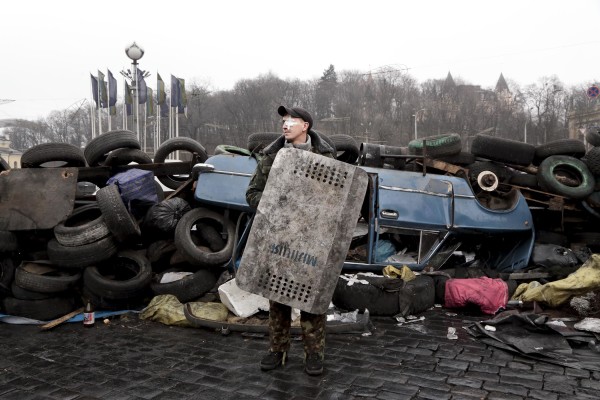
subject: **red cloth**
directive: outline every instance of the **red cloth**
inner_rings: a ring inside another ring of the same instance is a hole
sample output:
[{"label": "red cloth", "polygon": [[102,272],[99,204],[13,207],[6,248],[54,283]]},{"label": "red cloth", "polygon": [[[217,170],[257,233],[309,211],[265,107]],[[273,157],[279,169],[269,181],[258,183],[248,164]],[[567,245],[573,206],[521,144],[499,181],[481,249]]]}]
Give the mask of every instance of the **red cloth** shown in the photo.
[{"label": "red cloth", "polygon": [[450,279],[446,281],[445,288],[445,307],[452,308],[458,308],[466,306],[468,304],[473,304],[478,305],[483,313],[494,315],[499,309],[507,304],[508,298],[508,285],[501,279],[494,279],[485,277],[480,278],[458,279]]}]

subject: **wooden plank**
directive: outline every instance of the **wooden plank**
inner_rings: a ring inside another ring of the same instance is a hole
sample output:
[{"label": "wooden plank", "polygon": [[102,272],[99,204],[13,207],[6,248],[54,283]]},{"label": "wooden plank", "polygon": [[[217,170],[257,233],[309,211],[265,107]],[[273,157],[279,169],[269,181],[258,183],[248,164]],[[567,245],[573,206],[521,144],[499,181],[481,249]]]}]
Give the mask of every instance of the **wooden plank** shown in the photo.
[{"label": "wooden plank", "polygon": [[84,311],[84,307],[82,307],[69,313],[44,325],[40,326],[41,330],[47,330],[51,329],[77,315],[83,312]]}]

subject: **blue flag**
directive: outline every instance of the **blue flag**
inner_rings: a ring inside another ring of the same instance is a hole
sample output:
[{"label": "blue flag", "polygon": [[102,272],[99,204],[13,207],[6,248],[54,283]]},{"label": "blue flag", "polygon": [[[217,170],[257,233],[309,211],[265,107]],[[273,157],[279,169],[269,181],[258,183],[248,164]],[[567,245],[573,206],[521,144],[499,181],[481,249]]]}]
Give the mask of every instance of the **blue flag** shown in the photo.
[{"label": "blue flag", "polygon": [[108,95],[107,90],[106,81],[104,80],[105,76],[102,72],[98,70],[98,80],[100,96],[99,95],[100,105],[103,109],[108,107]]},{"label": "blue flag", "polygon": [[171,76],[171,95],[170,106],[173,107],[178,107],[180,103],[180,83],[179,79],[172,75]]},{"label": "blue flag", "polygon": [[137,69],[137,87],[139,99],[139,104],[145,104],[147,100],[147,88],[143,75],[142,71],[139,69]]},{"label": "blue flag", "polygon": [[126,107],[126,112],[127,116],[131,116],[132,114],[132,106],[133,102],[131,94],[131,89],[127,82],[125,82],[125,100],[124,100]]},{"label": "blue flag", "polygon": [[96,108],[98,108],[99,105],[98,100],[98,83],[97,78],[90,74],[92,87],[92,95],[93,99],[96,104]]},{"label": "blue flag", "polygon": [[117,99],[117,82],[110,70],[106,70],[108,71],[108,105],[111,107],[116,105]]}]

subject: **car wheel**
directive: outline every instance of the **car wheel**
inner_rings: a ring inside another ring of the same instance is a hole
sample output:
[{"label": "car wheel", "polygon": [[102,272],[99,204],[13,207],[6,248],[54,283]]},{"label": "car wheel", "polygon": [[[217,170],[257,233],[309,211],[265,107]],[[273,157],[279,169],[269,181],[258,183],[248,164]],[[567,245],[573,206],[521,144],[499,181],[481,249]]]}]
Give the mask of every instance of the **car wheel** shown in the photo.
[{"label": "car wheel", "polygon": [[[594,191],[595,181],[594,177],[584,162],[573,157],[567,156],[555,155],[547,158],[540,164],[537,175],[538,181],[540,185],[543,189],[556,194],[577,199],[582,199],[588,196]],[[560,176],[566,177],[575,182],[575,185],[568,185],[558,180]]]},{"label": "car wheel", "polygon": [[162,277],[162,274],[157,275],[156,282],[151,282],[151,289],[155,295],[171,294],[176,296],[179,301],[183,303],[193,300],[202,296],[216,285],[217,279],[214,273],[206,269],[201,269],[194,273],[172,282],[166,283],[159,283]]},{"label": "car wheel", "polygon": [[[205,148],[200,143],[193,139],[188,137],[176,137],[164,141],[157,150],[154,157],[154,163],[164,163],[168,155],[178,150],[186,151],[198,154],[198,162],[204,162],[208,158]],[[170,175],[157,176],[161,183],[167,187],[175,190],[181,186],[189,177],[189,175],[182,176]],[[191,174],[191,166],[189,171]]]},{"label": "car wheel", "polygon": [[[219,213],[203,208],[196,208],[185,214],[178,223],[175,230],[175,244],[177,248],[184,256],[187,261],[193,265],[200,266],[207,266],[223,264],[231,258],[234,244],[235,232],[235,225],[229,220]],[[203,251],[203,249],[195,243],[192,234],[192,229],[199,230],[198,222],[203,220],[210,224],[218,224],[227,235],[226,244],[221,250],[212,252]]]},{"label": "car wheel", "polygon": [[533,160],[535,152],[535,146],[525,143],[513,140],[481,134],[477,134],[472,142],[471,151],[476,157],[480,157],[494,161],[511,164],[522,165],[526,166],[531,164]]},{"label": "car wheel", "polygon": [[141,147],[139,142],[135,133],[127,130],[112,130],[104,133],[91,140],[84,149],[84,155],[89,166],[96,166],[101,164],[107,154],[112,151],[117,149],[124,148],[140,149]]},{"label": "car wheel", "polygon": [[54,234],[57,241],[64,246],[76,246],[88,244],[99,240],[109,235],[110,232],[104,221],[101,210],[96,202],[77,208],[73,212],[65,221],[57,225],[54,229]]},{"label": "car wheel", "polygon": [[427,155],[431,157],[449,156],[460,153],[462,146],[460,135],[453,133],[446,134],[426,137],[419,139],[411,140],[408,144],[408,148],[409,154],[418,155],[423,155],[424,142],[427,146]]},{"label": "car wheel", "polygon": [[538,145],[535,149],[534,161],[538,164],[546,158],[553,155],[568,155],[576,158],[580,158],[584,156],[586,152],[585,144],[581,141],[576,139],[561,139]]},{"label": "car wheel", "polygon": [[355,139],[351,136],[342,134],[330,135],[331,140],[335,145],[337,152],[337,160],[347,163],[351,164],[355,164],[359,157],[360,153],[360,149],[358,144]]},{"label": "car wheel", "polygon": [[79,246],[72,246],[70,247],[61,245],[56,239],[51,239],[47,245],[47,251],[49,260],[55,265],[61,268],[84,268],[97,263],[108,259],[114,255],[117,251],[117,245],[111,235],[92,243]]},{"label": "car wheel", "polygon": [[93,292],[109,299],[125,299],[138,296],[149,287],[152,275],[151,265],[148,259],[144,256],[137,252],[131,251],[122,251],[108,261],[86,268],[84,272],[84,285]]},{"label": "car wheel", "polygon": [[97,201],[106,225],[110,231],[118,241],[123,242],[132,241],[140,237],[140,229],[138,224],[126,207],[120,195],[118,185],[112,184],[98,190],[96,194]]},{"label": "car wheel", "polygon": [[44,167],[46,163],[52,163],[53,166],[68,167],[82,167],[86,166],[86,161],[81,149],[73,145],[66,143],[44,143],[32,147],[23,153],[21,159],[21,168],[31,168]]},{"label": "car wheel", "polygon": [[44,293],[59,293],[67,290],[76,284],[81,277],[81,273],[75,269],[70,272],[66,270],[59,270],[49,265],[40,264],[35,262],[26,262],[19,266],[15,271],[15,284],[24,289],[35,292]]},{"label": "car wheel", "polygon": [[105,166],[114,166],[127,165],[133,162],[140,164],[151,164],[152,160],[150,156],[142,150],[133,148],[120,148],[110,152],[102,164]]}]

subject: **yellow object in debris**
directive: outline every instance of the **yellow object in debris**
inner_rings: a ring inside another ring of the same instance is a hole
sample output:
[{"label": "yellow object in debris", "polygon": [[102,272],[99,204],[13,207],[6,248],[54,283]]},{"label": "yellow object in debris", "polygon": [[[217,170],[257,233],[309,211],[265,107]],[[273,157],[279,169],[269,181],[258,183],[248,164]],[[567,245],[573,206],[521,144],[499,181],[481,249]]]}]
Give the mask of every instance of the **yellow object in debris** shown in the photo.
[{"label": "yellow object in debris", "polygon": [[[168,325],[190,327],[192,326],[185,317],[183,310],[183,304],[173,295],[168,294],[166,295],[159,295],[154,297],[146,308],[144,308],[140,314],[140,318],[158,322]],[[226,306],[221,303],[209,302],[190,302],[192,313],[201,318],[214,321],[226,321],[229,312]]]},{"label": "yellow object in debris", "polygon": [[383,268],[383,275],[389,278],[399,278],[406,282],[410,281],[416,278],[416,275],[412,271],[412,270],[405,265],[400,269],[397,268],[391,265],[389,265]]},{"label": "yellow object in debris", "polygon": [[558,306],[568,301],[571,297],[575,296],[582,295],[600,287],[600,254],[593,254],[579,269],[563,279],[547,283],[543,285],[530,285],[534,283],[519,285],[513,299],[518,300],[543,302],[552,307]]}]

